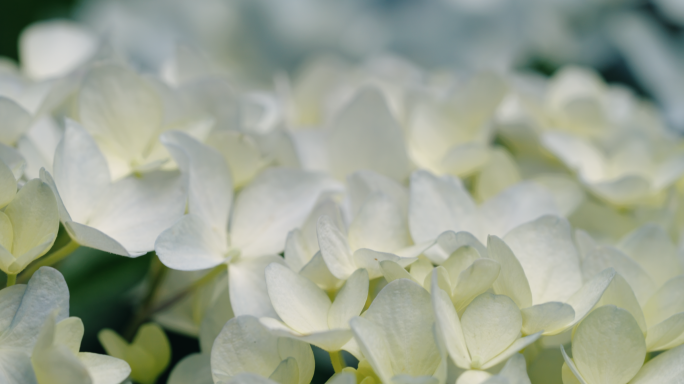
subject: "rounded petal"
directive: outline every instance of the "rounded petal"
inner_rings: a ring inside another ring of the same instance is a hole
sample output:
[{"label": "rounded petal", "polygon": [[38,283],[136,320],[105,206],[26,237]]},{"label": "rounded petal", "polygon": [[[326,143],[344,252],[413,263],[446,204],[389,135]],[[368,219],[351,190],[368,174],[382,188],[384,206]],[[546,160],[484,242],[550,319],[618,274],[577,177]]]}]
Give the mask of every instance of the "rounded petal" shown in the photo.
[{"label": "rounded petal", "polygon": [[519,337],[522,326],[522,317],[519,310],[513,301],[506,296],[486,293],[474,299],[465,310],[461,318],[461,322],[466,343],[470,352],[473,368],[479,368],[506,349]]},{"label": "rounded petal", "polygon": [[331,307],[331,302],[328,296],[315,284],[304,277],[297,274],[290,269],[282,265],[274,263],[268,266],[265,271],[268,293],[274,308],[280,317],[288,326],[299,332],[304,334],[328,330],[328,313]]},{"label": "rounded petal", "polygon": [[643,363],[646,353],[646,346],[643,335],[636,321],[627,311],[613,306],[604,306],[595,310],[580,323],[575,332],[572,343],[573,359],[577,369],[588,383],[622,384],[627,382],[636,374]]}]

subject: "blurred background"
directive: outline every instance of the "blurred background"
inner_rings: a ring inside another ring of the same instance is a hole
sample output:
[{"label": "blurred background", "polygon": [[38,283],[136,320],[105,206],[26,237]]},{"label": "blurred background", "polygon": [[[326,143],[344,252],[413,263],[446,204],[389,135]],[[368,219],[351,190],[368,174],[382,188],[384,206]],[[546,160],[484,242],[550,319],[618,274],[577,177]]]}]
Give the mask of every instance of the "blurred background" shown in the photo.
[{"label": "blurred background", "polygon": [[[160,73],[180,43],[205,56],[223,72],[243,82],[271,88],[278,74],[286,73],[292,76],[314,59],[323,56],[351,64],[359,63],[381,54],[399,57],[419,67],[437,71],[456,71],[465,73],[488,69],[499,71],[528,70],[549,75],[563,65],[576,64],[595,68],[608,82],[624,84],[652,100],[662,111],[672,129],[684,132],[684,75],[684,0],[631,1],[627,0],[237,0],[3,0],[0,9],[0,55],[20,63],[19,39],[22,31],[37,20],[70,19],[78,22],[100,39],[100,44],[124,55],[124,59],[143,72]],[[71,314],[82,318],[87,327],[82,350],[105,353],[95,337],[100,329],[110,327],[122,333],[135,308],[130,307],[136,288],[144,282],[154,259],[151,254],[131,260],[82,247],[59,266],[71,290]],[[200,350],[196,339],[168,332],[173,352],[171,367],[185,355]],[[314,382],[321,382],[333,372],[322,357]],[[166,374],[158,382],[166,382]]]}]

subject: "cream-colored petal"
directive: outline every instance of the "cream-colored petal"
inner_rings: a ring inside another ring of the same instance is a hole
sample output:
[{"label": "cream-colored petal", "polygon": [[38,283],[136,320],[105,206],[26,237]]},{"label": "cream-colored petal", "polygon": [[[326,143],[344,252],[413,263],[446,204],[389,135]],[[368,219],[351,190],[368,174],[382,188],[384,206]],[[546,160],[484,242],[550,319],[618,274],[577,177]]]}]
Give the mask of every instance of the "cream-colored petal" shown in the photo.
[{"label": "cream-colored petal", "polygon": [[77,354],[79,351],[84,332],[84,325],[80,318],[76,317],[70,317],[63,320],[56,324],[55,339],[55,343],[57,344],[66,346],[72,353]]},{"label": "cream-colored petal", "polygon": [[575,318],[575,313],[572,307],[568,304],[556,302],[547,302],[522,309],[521,312],[523,319],[523,323],[522,330],[523,334],[528,335],[538,332],[543,331],[545,335],[552,335],[566,328]]},{"label": "cream-colored petal", "polygon": [[611,267],[615,269],[629,283],[638,299],[640,304],[645,304],[648,299],[656,291],[656,286],[653,280],[638,263],[619,250],[615,248],[607,246],[601,246],[593,249],[587,253],[582,261],[582,272],[585,280],[589,280],[604,269]]},{"label": "cream-colored petal", "polygon": [[365,269],[359,269],[353,273],[342,288],[338,292],[328,312],[328,325],[330,329],[347,329],[349,326],[349,320],[354,317],[359,315],[363,309],[368,297],[369,279],[368,274]]},{"label": "cream-colored petal", "polygon": [[78,354],[78,358],[85,366],[92,380],[92,384],[119,384],[129,376],[131,372],[131,368],[125,361],[110,356],[83,352]]},{"label": "cream-colored petal", "polygon": [[480,224],[476,206],[470,195],[459,179],[449,176],[437,177],[425,171],[416,171],[411,177],[409,208],[409,224],[411,235],[414,241],[418,243],[435,239],[442,233],[450,230],[455,232],[468,231],[477,235],[480,231]]},{"label": "cream-colored petal", "polygon": [[391,198],[381,193],[373,193],[368,198],[352,221],[348,231],[349,246],[354,250],[365,248],[371,249],[382,252],[392,252],[410,245],[408,226],[400,208]]},{"label": "cream-colored petal", "polygon": [[464,312],[461,318],[461,322],[467,346],[470,352],[473,368],[480,368],[486,363],[509,347],[515,340],[519,338],[522,326],[522,317],[519,310],[513,301],[505,296],[485,293],[473,300]]},{"label": "cream-colored petal", "polygon": [[684,297],[681,296],[684,291],[684,276],[679,276],[668,281],[654,293],[643,308],[647,324],[651,326],[656,324],[679,312],[684,312]]},{"label": "cream-colored petal", "polygon": [[482,258],[474,261],[472,265],[459,274],[458,283],[452,288],[453,292],[452,298],[457,311],[461,314],[471,301],[476,297],[490,289],[493,283],[498,277],[501,267],[496,261]]},{"label": "cream-colored petal", "polygon": [[327,141],[327,145],[332,173],[339,179],[343,179],[348,175],[358,170],[367,169],[380,173],[398,181],[403,181],[409,174],[409,159],[407,154],[401,129],[392,115],[381,93],[377,89],[365,87],[361,89],[349,103],[338,114],[333,120],[329,130],[330,134]]},{"label": "cream-colored petal", "polygon": [[400,279],[390,283],[382,289],[369,308],[364,314],[364,318],[378,325],[382,331],[381,336],[387,344],[391,362],[394,374],[406,374],[414,376],[433,375],[441,360],[440,353],[434,340],[433,329],[434,317],[429,294],[424,288],[409,280]]},{"label": "cream-colored petal", "polygon": [[[38,179],[34,179],[25,184],[23,188],[19,191],[14,199],[5,209],[5,213],[11,221],[13,226],[14,238],[12,252],[15,257],[19,257],[33,248],[51,238],[54,242],[59,226],[59,219],[55,197],[49,186]],[[36,256],[40,256],[49,250],[51,242],[43,251]]]},{"label": "cream-colored petal", "polygon": [[356,266],[353,260],[351,248],[349,246],[347,238],[334,223],[330,217],[326,216],[321,216],[318,220],[317,226],[318,240],[321,254],[332,274],[339,279],[346,279],[356,270]]},{"label": "cream-colored petal", "polygon": [[552,216],[544,216],[534,221],[524,224],[514,229],[505,236],[504,240],[521,264],[529,283],[534,305],[550,301],[564,302],[576,291],[581,287],[582,283],[579,254],[574,244],[569,223],[564,219]]},{"label": "cream-colored petal", "polygon": [[624,237],[618,245],[619,249],[638,262],[654,281],[658,287],[668,280],[684,272],[683,268],[678,259],[676,248],[666,231],[661,227],[655,224],[647,224],[637,229]]},{"label": "cream-colored petal", "polygon": [[12,201],[17,192],[17,182],[11,170],[4,162],[0,161],[0,208],[4,207]]},{"label": "cream-colored petal", "polygon": [[580,323],[575,332],[572,343],[573,360],[577,369],[588,383],[617,384],[622,384],[630,380],[636,374],[643,363],[646,353],[646,347],[643,335],[636,321],[627,311],[613,306],[604,306],[595,310]]},{"label": "cream-colored petal", "polygon": [[150,84],[131,70],[112,64],[96,66],[88,72],[84,80],[79,95],[79,115],[85,129],[89,131],[93,137],[103,145],[110,149],[119,157],[129,162],[143,158],[151,143],[160,132],[162,120],[162,104],[158,95]]},{"label": "cream-colored petal", "polygon": [[575,313],[575,317],[572,323],[567,325],[568,327],[573,326],[579,322],[594,308],[601,298],[603,294],[609,286],[616,274],[615,270],[608,268],[587,282],[567,300],[567,304],[571,305]]},{"label": "cream-colored petal", "polygon": [[444,342],[449,355],[455,364],[459,367],[465,369],[470,368],[471,361],[462,328],[460,320],[448,294],[433,284],[432,292],[431,292],[433,308],[435,313],[435,318],[438,335]]},{"label": "cream-colored petal", "polygon": [[684,376],[684,364],[681,363],[684,358],[684,346],[680,346],[657,356],[644,365],[634,378],[628,384],[678,384]]},{"label": "cream-colored petal", "polygon": [[615,276],[610,284],[603,294],[600,301],[595,305],[598,307],[609,305],[613,305],[626,310],[632,315],[637,322],[643,334],[646,334],[647,327],[644,315],[633,291],[627,281],[618,273]]},{"label": "cream-colored petal", "polygon": [[315,284],[304,277],[297,274],[285,266],[273,263],[269,265],[265,271],[268,293],[274,308],[282,320],[295,330],[305,334],[321,331],[329,329],[328,322],[328,313],[332,304],[327,295]]},{"label": "cream-colored petal", "polygon": [[517,304],[519,308],[525,308],[532,305],[532,295],[528,281],[524,271],[520,263],[506,243],[496,236],[489,236],[487,245],[488,257],[498,262],[501,266],[501,271],[492,286],[495,293],[509,296]]},{"label": "cream-colored petal", "polygon": [[672,316],[665,320],[649,328],[646,337],[647,350],[651,351],[664,350],[676,347],[680,344],[684,343],[684,312],[682,312]]}]

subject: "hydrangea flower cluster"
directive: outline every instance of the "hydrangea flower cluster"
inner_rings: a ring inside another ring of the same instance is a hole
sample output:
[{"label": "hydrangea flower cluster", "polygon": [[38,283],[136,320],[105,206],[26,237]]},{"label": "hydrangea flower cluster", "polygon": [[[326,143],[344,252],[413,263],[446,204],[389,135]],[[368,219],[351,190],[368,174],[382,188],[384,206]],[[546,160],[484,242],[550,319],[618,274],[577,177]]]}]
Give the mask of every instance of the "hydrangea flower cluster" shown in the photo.
[{"label": "hydrangea flower cluster", "polygon": [[[335,372],[328,384],[677,384],[684,379],[684,139],[669,131],[657,108],[625,87],[609,84],[588,68],[565,67],[550,77],[520,72],[436,73],[388,55],[352,66],[326,58],[312,62],[294,77],[278,76],[273,84],[255,85],[212,67],[212,61],[181,45],[160,72],[140,72],[77,24],[52,22],[31,26],[21,38],[21,66],[0,65],[0,268],[7,276],[7,287],[0,291],[0,382],[10,384],[153,384],[169,365],[171,353],[165,329],[199,338],[200,350],[173,366],[169,384],[310,384],[318,365],[330,362]],[[69,314],[69,290],[58,264],[81,246],[131,258],[154,252],[148,282],[136,290],[141,305],[128,336],[105,328],[98,334],[106,355],[79,351],[86,324]]]}]

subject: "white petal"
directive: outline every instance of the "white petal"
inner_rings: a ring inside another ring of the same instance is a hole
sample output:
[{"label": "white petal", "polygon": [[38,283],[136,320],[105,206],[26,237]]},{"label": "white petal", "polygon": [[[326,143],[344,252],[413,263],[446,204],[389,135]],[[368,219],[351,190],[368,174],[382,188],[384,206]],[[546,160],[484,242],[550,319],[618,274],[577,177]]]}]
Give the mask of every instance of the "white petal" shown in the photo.
[{"label": "white petal", "polygon": [[280,363],[281,359],[278,348],[278,337],[272,335],[259,322],[256,318],[249,316],[240,316],[228,321],[214,343],[211,353],[211,363],[212,375],[215,382],[224,381],[240,373],[247,372],[255,373],[267,378]]},{"label": "white petal", "polygon": [[352,174],[347,177],[348,192],[351,204],[351,217],[355,217],[361,207],[370,195],[374,193],[379,192],[390,198],[402,211],[403,216],[406,217],[408,208],[409,195],[406,187],[394,180],[384,175],[368,170],[361,170]]},{"label": "white petal", "polygon": [[488,234],[503,236],[522,224],[535,220],[545,215],[558,215],[559,213],[552,195],[544,188],[532,182],[522,182],[508,188],[496,196],[484,202],[480,208],[484,232],[479,237],[483,242]]},{"label": "white petal", "polygon": [[64,76],[84,63],[96,52],[97,42],[96,36],[79,24],[63,20],[55,20],[32,24],[21,35],[19,44],[21,60],[24,71],[33,79],[40,80]]},{"label": "white petal", "polygon": [[170,374],[167,384],[185,384],[190,382],[198,384],[215,384],[211,375],[210,355],[196,353],[187,356],[176,364]]},{"label": "white petal", "polygon": [[[365,88],[360,90],[351,102],[335,117],[329,131],[328,146],[331,170],[334,175],[341,179],[358,170],[367,169],[377,172],[399,181],[403,181],[409,174],[409,162],[401,129],[393,117],[381,93],[372,88]],[[382,151],[377,150],[382,147]]]},{"label": "white petal", "polygon": [[628,383],[633,384],[678,384],[684,376],[684,364],[681,363],[684,356],[684,346],[680,346],[657,356],[644,365],[634,378]]},{"label": "white petal", "polygon": [[470,356],[467,348],[460,321],[457,313],[448,294],[442,290],[433,285],[431,294],[433,307],[435,314],[435,319],[440,338],[444,340],[446,348],[451,358],[458,367],[465,369],[470,368]]},{"label": "white petal", "polygon": [[321,254],[332,274],[339,279],[346,279],[357,269],[346,237],[332,221],[328,216],[323,216],[318,219],[318,238]]},{"label": "white petal", "polygon": [[131,372],[130,366],[124,361],[110,356],[91,353],[79,353],[78,356],[79,360],[84,364],[92,380],[92,384],[119,384],[129,376]]},{"label": "white petal", "polygon": [[0,337],[0,345],[19,351],[30,353],[36,340],[39,331],[48,317],[56,311],[55,321],[60,321],[68,316],[69,306],[69,294],[67,285],[61,273],[51,267],[41,267],[30,279],[22,300],[7,329]]},{"label": "white petal", "polygon": [[582,262],[582,270],[585,281],[590,279],[603,270],[610,267],[614,268],[619,274],[625,278],[634,291],[640,303],[644,304],[655,291],[656,287],[654,282],[650,277],[638,263],[617,249],[609,246],[599,246],[588,252]]},{"label": "white petal", "polygon": [[522,317],[519,310],[513,301],[505,296],[486,293],[477,297],[465,310],[461,318],[461,322],[467,346],[470,352],[473,368],[480,368],[486,363],[509,347],[519,337],[522,326]]},{"label": "white petal", "polygon": [[[46,253],[50,248],[55,239],[59,226],[59,217],[57,209],[57,203],[50,187],[39,179],[33,179],[24,185],[9,205],[5,208],[4,212],[12,223],[14,236],[12,248],[12,252],[17,259],[24,254],[31,252],[34,259]],[[39,245],[43,247],[39,250],[32,249]]]},{"label": "white petal", "polygon": [[498,262],[501,267],[501,271],[493,285],[494,292],[508,296],[514,301],[519,308],[525,308],[532,305],[532,295],[528,281],[524,271],[520,263],[506,243],[496,236],[489,236],[487,245],[488,257]]},{"label": "white petal", "polygon": [[389,382],[394,375],[394,371],[388,342],[383,336],[382,326],[366,319],[361,317],[356,317],[350,321],[350,326],[354,334],[354,336],[364,356],[373,369],[374,373],[379,377],[382,382]]},{"label": "white petal", "polygon": [[354,317],[360,315],[366,303],[368,297],[369,277],[365,269],[359,269],[353,273],[342,288],[338,292],[328,312],[328,325],[330,329],[347,329],[349,326],[349,320]]},{"label": "white petal", "polygon": [[509,384],[530,384],[530,380],[527,373],[527,367],[525,357],[520,353],[514,355],[507,361],[505,365],[499,373],[499,375],[505,377],[508,381]]},{"label": "white petal", "polygon": [[382,272],[380,264],[383,261],[392,261],[404,267],[418,260],[415,257],[405,258],[389,253],[384,253],[362,248],[355,251],[353,255],[353,259],[357,268],[362,268],[367,269],[370,279],[373,279],[382,276]]},{"label": "white petal", "polygon": [[329,329],[328,322],[328,312],[331,307],[331,302],[327,295],[315,284],[304,277],[297,274],[288,268],[278,264],[271,264],[265,270],[268,293],[274,308],[280,317],[286,324],[298,332],[306,334]]},{"label": "white petal", "polygon": [[468,304],[479,295],[487,291],[498,277],[501,267],[495,260],[481,258],[475,261],[459,275],[457,283],[453,289],[453,294],[452,298],[457,311],[462,314]]},{"label": "white petal", "polygon": [[410,245],[409,239],[408,228],[401,210],[397,204],[392,201],[389,197],[381,193],[373,193],[367,199],[350,225],[348,232],[348,238],[350,247],[354,250],[362,248],[367,248],[382,252],[392,252]]},{"label": "white petal", "polygon": [[161,233],[156,240],[154,248],[161,262],[171,268],[179,270],[200,270],[215,267],[224,261],[227,244],[221,241],[225,239],[199,217],[191,214],[185,216],[170,228]]},{"label": "white petal", "polygon": [[579,254],[574,244],[569,223],[564,219],[552,216],[544,216],[534,221],[520,226],[511,231],[504,239],[522,266],[530,286],[534,304],[550,301],[564,302],[576,291],[581,287],[582,283]]},{"label": "white petal", "polygon": [[571,305],[575,312],[575,317],[572,323],[567,325],[568,327],[573,326],[582,320],[594,307],[599,301],[604,293],[611,283],[616,274],[615,270],[608,268],[588,281],[567,300],[567,304]]},{"label": "white petal", "polygon": [[174,131],[164,133],[159,140],[166,146],[183,173],[187,173],[188,193],[188,212],[200,217],[219,232],[223,232],[227,230],[230,207],[232,202],[233,188],[229,170],[221,154],[197,141],[185,133]]},{"label": "white petal", "polygon": [[522,309],[521,313],[523,317],[523,326],[522,328],[523,334],[528,335],[543,331],[545,335],[551,335],[563,330],[575,319],[575,312],[571,306],[565,303],[553,302],[547,302]]},{"label": "white petal", "polygon": [[119,255],[131,257],[142,255],[142,253],[131,253],[120,243],[109,236],[94,228],[78,223],[71,221],[65,221],[64,225],[70,237],[80,245]]},{"label": "white petal", "polygon": [[247,259],[231,263],[228,268],[229,280],[228,278],[231,305],[236,316],[249,315],[260,317],[265,316],[277,318],[278,316],[272,305],[268,294],[264,271],[267,266],[272,263],[284,263],[283,259],[278,256],[264,256],[262,257]]},{"label": "white petal", "polygon": [[10,325],[22,301],[27,286],[23,284],[19,284],[0,290],[0,334],[4,333]]},{"label": "white petal", "polygon": [[17,181],[14,176],[11,170],[4,162],[0,161],[0,207],[4,207],[10,203],[16,194],[17,190]]},{"label": "white petal", "polygon": [[684,299],[681,294],[684,287],[684,276],[679,276],[668,281],[657,291],[653,295],[648,301],[644,307],[644,312],[647,323],[651,326],[656,324],[679,312],[684,312]]},{"label": "white petal", "polygon": [[605,175],[605,163],[606,161],[601,152],[590,143],[579,138],[560,132],[548,132],[543,134],[541,140],[543,145],[553,153],[571,169],[578,172],[583,178],[590,182],[602,179]]},{"label": "white petal", "polygon": [[116,65],[110,64],[93,67],[85,77],[79,95],[79,109],[80,119],[85,129],[89,131],[104,148],[127,162],[140,161],[150,145],[159,133],[162,117],[162,106],[160,98],[151,86],[142,78],[132,71]]},{"label": "white petal", "polygon": [[449,230],[456,232],[463,231],[479,234],[480,230],[477,214],[477,208],[471,197],[460,180],[449,176],[437,177],[425,171],[417,171],[411,176],[409,211],[409,225],[412,238],[417,243],[435,239],[442,233]]},{"label": "white petal", "polygon": [[682,266],[679,262],[676,249],[669,236],[663,228],[655,224],[646,224],[623,238],[617,247],[638,262],[654,281],[659,286],[671,278],[683,273]]},{"label": "white petal", "polygon": [[434,262],[438,264],[444,263],[454,252],[461,248],[466,246],[474,248],[480,256],[487,256],[487,248],[474,236],[470,233],[466,232],[460,232],[456,233],[452,231],[447,231],[440,234],[437,238],[436,245],[425,252],[428,257]]},{"label": "white petal", "polygon": [[55,152],[53,168],[53,177],[55,185],[67,214],[61,213],[62,221],[73,220],[83,224],[87,224],[93,213],[96,206],[109,186],[111,180],[108,166],[106,160],[92,137],[76,122],[67,119],[67,125],[64,135]]},{"label": "white petal", "polygon": [[482,368],[484,369],[488,369],[497,365],[506,360],[511,356],[519,352],[536,341],[542,336],[542,332],[538,332],[538,333],[519,338],[512,343],[508,348],[492,359],[485,364]]},{"label": "white petal", "polygon": [[619,308],[627,310],[634,318],[637,322],[643,334],[646,334],[647,327],[644,315],[633,291],[628,283],[620,274],[616,274],[608,287],[604,292],[600,300],[597,304],[597,307],[608,305],[614,305]]},{"label": "white petal", "polygon": [[611,306],[604,306],[595,310],[583,321],[579,325],[574,334],[572,345],[573,359],[578,371],[587,382],[592,383],[618,384],[627,382],[636,374],[643,363],[646,353],[646,347],[643,335],[636,321],[627,311]]},{"label": "white petal", "polygon": [[[439,351],[434,341],[433,328],[434,317],[428,292],[420,286],[410,280],[400,279],[390,283],[383,288],[364,315],[364,318],[380,326],[383,338],[389,348],[394,374],[406,374],[414,376],[425,375],[432,375],[441,361]],[[365,356],[366,351],[362,348]]]},{"label": "white petal", "polygon": [[31,122],[31,115],[18,104],[9,98],[4,97],[0,97],[0,117],[3,122],[3,128],[0,134],[0,143],[10,146],[14,146],[19,138],[29,126]]},{"label": "white petal", "polygon": [[146,173],[141,177],[131,176],[112,184],[100,201],[88,225],[101,231],[121,243],[132,254],[142,254],[153,250],[155,241],[160,234],[182,217],[185,209],[185,193],[182,187],[182,180],[177,172],[154,171]]},{"label": "white petal", "polygon": [[278,168],[265,170],[249,185],[243,189],[236,199],[231,224],[231,240],[234,247],[241,249],[243,256],[247,257],[280,253],[284,248],[287,233],[302,224],[315,204],[320,194],[326,191],[338,190],[339,186],[335,181],[323,175],[291,169]]},{"label": "white petal", "polygon": [[269,377],[269,379],[275,382],[283,384],[297,384],[299,377],[299,371],[296,360],[290,357],[285,359],[278,365],[274,371]]},{"label": "white petal", "polygon": [[649,181],[640,176],[631,175],[625,176],[617,180],[593,184],[589,186],[592,192],[599,197],[617,205],[630,204],[643,198],[651,192]]},{"label": "white petal", "polygon": [[666,350],[677,346],[680,344],[684,343],[684,312],[680,312],[649,328],[646,337],[646,343],[648,351]]},{"label": "white petal", "polygon": [[301,269],[300,274],[318,285],[325,290],[335,290],[343,284],[344,280],[339,280],[331,273],[320,252],[317,252],[311,260]]}]

